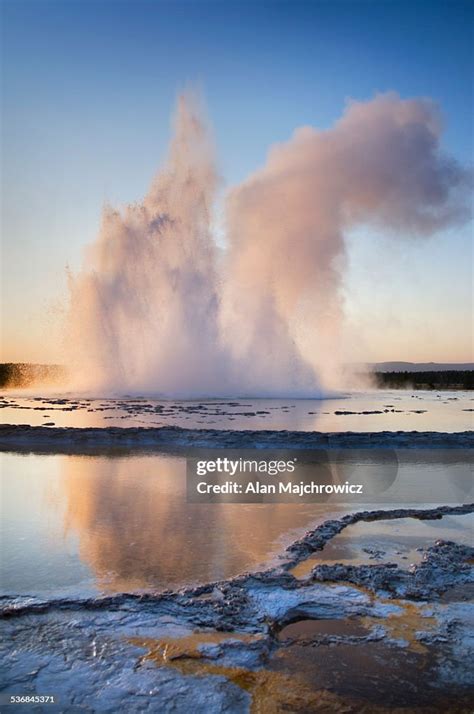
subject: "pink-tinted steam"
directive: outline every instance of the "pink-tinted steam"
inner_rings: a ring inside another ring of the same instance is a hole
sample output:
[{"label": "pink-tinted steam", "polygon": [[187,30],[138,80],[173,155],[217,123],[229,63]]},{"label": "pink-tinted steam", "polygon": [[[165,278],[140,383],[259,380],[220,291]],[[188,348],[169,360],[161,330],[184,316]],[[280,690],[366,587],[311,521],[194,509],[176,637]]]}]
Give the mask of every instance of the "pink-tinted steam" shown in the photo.
[{"label": "pink-tinted steam", "polygon": [[431,234],[467,219],[466,194],[470,184],[470,173],[440,151],[441,124],[436,107],[426,99],[402,100],[394,93],[377,96],[369,102],[351,102],[339,122],[325,132],[302,126],[289,141],[271,148],[265,165],[229,192],[225,201],[227,250],[220,261],[211,226],[218,182],[212,142],[196,97],[188,93],[179,99],[174,136],[167,161],[142,203],[128,206],[121,211],[105,208],[97,242],[89,249],[82,272],[70,278],[70,304],[67,334],[72,370],[77,387],[104,392],[138,392],[180,397],[208,395],[311,396],[321,395],[321,375],[328,380],[340,361],[339,334],[344,315],[342,296],[347,236],[355,226],[374,225],[400,241]]}]

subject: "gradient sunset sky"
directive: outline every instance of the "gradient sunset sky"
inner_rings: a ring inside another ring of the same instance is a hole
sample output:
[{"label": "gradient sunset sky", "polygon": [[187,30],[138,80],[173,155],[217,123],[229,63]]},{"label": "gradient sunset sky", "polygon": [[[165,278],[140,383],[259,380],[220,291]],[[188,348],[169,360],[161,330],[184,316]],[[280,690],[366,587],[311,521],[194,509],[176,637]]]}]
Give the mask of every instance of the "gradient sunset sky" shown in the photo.
[{"label": "gradient sunset sky", "polygon": [[[444,149],[468,167],[473,161],[473,3],[469,1],[380,1],[246,2],[90,0],[2,0],[3,63],[2,134],[3,165],[2,214],[2,361],[58,361],[60,353],[60,324],[67,289],[66,268],[79,269],[84,248],[96,238],[103,202],[119,205],[142,198],[166,153],[176,93],[190,82],[197,82],[203,90],[215,134],[220,172],[227,187],[241,181],[264,162],[267,150],[273,143],[286,140],[298,126],[330,127],[341,115],[348,98],[364,100],[391,89],[406,97],[429,97],[438,103],[445,119]],[[355,339],[354,360],[472,361],[472,227],[471,223],[426,239],[395,241],[361,228],[350,239],[348,274],[345,283],[346,313]]]}]

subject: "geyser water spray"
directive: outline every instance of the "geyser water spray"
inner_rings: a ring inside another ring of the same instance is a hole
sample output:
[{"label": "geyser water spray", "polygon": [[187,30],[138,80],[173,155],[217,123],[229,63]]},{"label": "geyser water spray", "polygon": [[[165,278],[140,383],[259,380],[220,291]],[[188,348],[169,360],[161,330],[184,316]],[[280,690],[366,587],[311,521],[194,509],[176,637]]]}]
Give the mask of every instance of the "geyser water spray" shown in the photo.
[{"label": "geyser water spray", "polygon": [[379,95],[369,102],[352,102],[332,129],[320,131],[308,126],[298,129],[290,140],[271,148],[265,165],[227,194],[225,205],[227,246],[221,258],[211,230],[217,183],[213,144],[196,96],[188,92],[179,99],[169,156],[142,202],[119,210],[105,207],[98,239],[90,249],[81,272],[71,276],[67,334],[74,387],[102,393],[143,393],[175,397],[222,396],[321,396],[320,375],[326,376],[339,361],[338,342],[343,313],[342,290],[347,233],[357,225],[374,225],[400,239],[430,235],[435,231],[466,219],[466,192],[470,179],[467,171],[439,151],[440,123],[436,107],[427,100],[401,100],[397,94]]}]

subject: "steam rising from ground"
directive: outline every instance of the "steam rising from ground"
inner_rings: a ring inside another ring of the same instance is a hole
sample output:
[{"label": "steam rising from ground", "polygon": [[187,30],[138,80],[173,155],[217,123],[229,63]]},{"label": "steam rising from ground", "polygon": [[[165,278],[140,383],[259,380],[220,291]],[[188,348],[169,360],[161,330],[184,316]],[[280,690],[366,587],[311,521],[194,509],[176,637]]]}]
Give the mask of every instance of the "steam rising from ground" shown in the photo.
[{"label": "steam rising from ground", "polygon": [[299,128],[288,142],[272,147],[265,166],[229,192],[226,201],[227,249],[220,257],[211,229],[217,181],[212,143],[197,99],[188,93],[180,98],[169,157],[142,203],[128,206],[121,212],[105,207],[99,237],[88,253],[82,272],[70,278],[70,309],[67,334],[76,386],[104,391],[141,392],[174,396],[229,395],[316,396],[321,393],[320,374],[327,380],[338,362],[339,332],[343,316],[342,291],[346,236],[354,226],[371,224],[393,233],[395,240],[427,235],[466,219],[466,192],[470,178],[463,168],[439,151],[441,125],[435,106],[427,100],[402,100],[395,94],[380,95],[368,102],[353,102],[333,128],[322,132],[310,127]]}]

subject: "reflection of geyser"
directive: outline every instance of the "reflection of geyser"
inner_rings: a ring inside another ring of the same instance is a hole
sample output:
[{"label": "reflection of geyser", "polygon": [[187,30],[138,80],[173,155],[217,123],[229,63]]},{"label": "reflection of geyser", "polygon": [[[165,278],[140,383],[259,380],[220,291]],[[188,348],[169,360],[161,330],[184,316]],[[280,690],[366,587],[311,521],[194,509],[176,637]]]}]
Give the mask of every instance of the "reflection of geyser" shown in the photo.
[{"label": "reflection of geyser", "polygon": [[321,132],[308,126],[297,130],[290,140],[271,149],[265,166],[229,192],[225,202],[226,248],[220,255],[211,228],[217,182],[212,145],[196,101],[190,95],[180,98],[174,137],[167,162],[154,181],[143,202],[127,206],[122,212],[106,207],[97,241],[90,249],[83,270],[71,278],[67,341],[71,348],[70,362],[79,387],[110,392],[151,393],[178,396],[220,395],[261,396],[318,396],[320,375],[326,378],[341,359],[339,340],[343,316],[342,294],[347,232],[368,223],[396,236],[424,236],[465,219],[465,190],[469,181],[465,170],[440,152],[441,125],[435,108],[428,100],[404,100],[390,93],[364,103],[351,102],[341,119],[330,129]]},{"label": "reflection of geyser", "polygon": [[191,504],[186,502],[185,460],[160,456],[136,457],[132,460],[122,457],[65,457],[64,462],[64,481],[67,499],[66,528],[79,535],[80,558],[92,569],[99,583],[105,590],[124,591],[143,588],[159,589],[195,582],[207,582],[235,575],[262,562],[272,552],[279,549],[275,543],[283,532],[306,525],[310,521],[311,506],[215,504]]},{"label": "reflection of geyser", "polygon": [[397,452],[391,449],[373,449],[365,453],[348,449],[343,451],[336,450],[332,455],[332,468],[336,479],[340,484],[345,482],[361,484],[363,491],[368,497],[368,502],[377,501],[378,496],[382,496],[394,485],[399,473],[399,462]]}]

